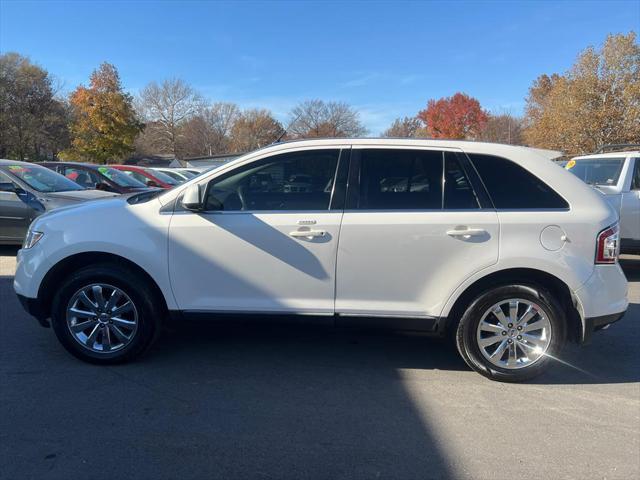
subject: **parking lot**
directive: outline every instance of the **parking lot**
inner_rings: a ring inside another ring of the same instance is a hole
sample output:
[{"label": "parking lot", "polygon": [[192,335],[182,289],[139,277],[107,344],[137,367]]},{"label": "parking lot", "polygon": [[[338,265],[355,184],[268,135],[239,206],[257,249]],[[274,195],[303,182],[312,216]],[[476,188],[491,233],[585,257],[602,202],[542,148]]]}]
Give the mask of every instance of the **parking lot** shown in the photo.
[{"label": "parking lot", "polygon": [[626,479],[640,476],[640,257],[628,257],[622,262],[631,284],[631,307],[623,321],[596,335],[592,344],[586,348],[567,347],[559,365],[540,379],[528,384],[503,384],[492,382],[470,371],[449,345],[419,336],[299,327],[215,326],[196,322],[168,328],[148,356],[128,366],[98,367],[79,362],[64,351],[50,330],[44,329],[23,312],[12,290],[15,249],[0,246],[0,478],[30,478],[411,478],[461,478],[500,479],[527,478]]}]

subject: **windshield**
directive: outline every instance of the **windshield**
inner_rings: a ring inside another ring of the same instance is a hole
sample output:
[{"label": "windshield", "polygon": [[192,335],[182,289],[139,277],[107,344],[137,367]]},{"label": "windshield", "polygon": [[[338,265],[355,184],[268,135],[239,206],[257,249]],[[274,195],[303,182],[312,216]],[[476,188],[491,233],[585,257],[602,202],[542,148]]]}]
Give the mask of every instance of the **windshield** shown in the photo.
[{"label": "windshield", "polygon": [[141,188],[146,188],[146,185],[132,177],[131,177],[120,171],[116,169],[107,167],[98,167],[98,171],[110,180],[122,187]]},{"label": "windshield", "polygon": [[40,192],[57,192],[84,190],[86,189],[69,179],[47,168],[37,165],[10,165],[3,170],[12,174],[23,181],[32,188]]},{"label": "windshield", "polygon": [[167,175],[162,172],[144,168],[145,172],[163,182],[170,185],[178,185],[179,182],[168,175]]},{"label": "windshield", "polygon": [[594,185],[611,186],[617,184],[625,158],[611,157],[579,159],[569,161],[565,168],[582,180],[587,184]]}]

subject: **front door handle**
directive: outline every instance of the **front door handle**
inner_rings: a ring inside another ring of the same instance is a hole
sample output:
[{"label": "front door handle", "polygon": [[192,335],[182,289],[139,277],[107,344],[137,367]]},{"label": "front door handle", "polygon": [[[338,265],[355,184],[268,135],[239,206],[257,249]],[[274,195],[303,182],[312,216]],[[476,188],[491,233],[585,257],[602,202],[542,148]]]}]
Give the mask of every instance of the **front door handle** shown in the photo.
[{"label": "front door handle", "polygon": [[323,237],[326,235],[326,231],[322,230],[297,230],[289,233],[289,235],[295,238],[306,238]]},{"label": "front door handle", "polygon": [[468,239],[472,237],[487,235],[487,231],[483,229],[473,228],[458,228],[446,231],[447,235],[454,237],[461,237],[465,239]]}]

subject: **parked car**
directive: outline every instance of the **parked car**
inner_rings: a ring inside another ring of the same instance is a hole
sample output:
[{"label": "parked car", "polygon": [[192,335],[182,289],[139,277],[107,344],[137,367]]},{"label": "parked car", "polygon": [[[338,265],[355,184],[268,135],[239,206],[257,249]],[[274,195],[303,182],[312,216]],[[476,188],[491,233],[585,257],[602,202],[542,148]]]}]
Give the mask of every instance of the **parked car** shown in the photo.
[{"label": "parked car", "polygon": [[179,183],[183,183],[188,180],[197,175],[195,175],[185,170],[176,168],[172,168],[150,167],[155,172],[160,172],[167,175],[175,180]]},{"label": "parked car", "polygon": [[161,172],[155,171],[150,168],[127,165],[113,165],[112,167],[123,172],[138,181],[143,183],[149,187],[156,187],[164,189],[171,189],[180,183],[173,178]]},{"label": "parked car", "polygon": [[114,196],[110,193],[96,190],[88,190],[60,175],[44,167],[30,163],[10,160],[0,160],[0,244],[21,244],[25,238],[28,227],[35,217],[43,213],[59,207],[75,204],[83,201]]},{"label": "parked car", "polygon": [[640,150],[628,150],[575,157],[566,164],[565,168],[582,180],[604,194],[607,200],[619,214],[620,220],[621,252],[640,255]]},{"label": "parked car", "polygon": [[[166,192],[95,202],[70,211],[53,212],[34,220],[29,241],[19,253],[14,288],[26,309],[46,325],[49,317],[59,340],[75,357],[103,365],[130,360],[144,352],[154,339],[163,318],[213,317],[217,314],[269,314],[280,321],[300,313],[339,326],[371,326],[420,331],[452,338],[468,366],[492,379],[517,382],[540,374],[561,352],[566,341],[589,343],[592,332],[620,319],[628,307],[626,278],[617,262],[619,234],[616,213],[600,194],[549,160],[553,153],[523,147],[458,141],[373,139],[320,139],[277,144],[249,154]],[[302,191],[285,189],[290,178],[306,175],[318,180]],[[251,188],[268,179],[271,188]],[[384,189],[390,182],[403,188]],[[414,178],[420,188],[411,189]]]},{"label": "parked car", "polygon": [[122,194],[136,192],[146,191],[150,188],[145,184],[120,171],[105,165],[100,165],[84,163],[68,162],[42,162],[40,164],[61,174],[85,188],[103,190]]}]

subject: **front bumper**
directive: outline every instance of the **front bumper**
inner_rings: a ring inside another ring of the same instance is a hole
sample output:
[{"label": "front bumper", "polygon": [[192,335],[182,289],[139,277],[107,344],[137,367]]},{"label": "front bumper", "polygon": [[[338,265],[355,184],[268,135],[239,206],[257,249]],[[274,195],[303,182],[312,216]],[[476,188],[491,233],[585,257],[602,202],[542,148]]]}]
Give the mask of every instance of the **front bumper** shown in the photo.
[{"label": "front bumper", "polygon": [[38,299],[26,297],[22,295],[16,294],[19,300],[25,311],[37,319],[41,326],[49,329],[50,325],[47,319],[47,315],[41,304]]}]

